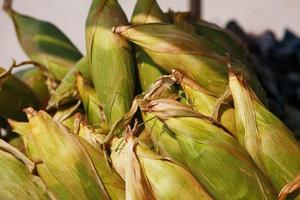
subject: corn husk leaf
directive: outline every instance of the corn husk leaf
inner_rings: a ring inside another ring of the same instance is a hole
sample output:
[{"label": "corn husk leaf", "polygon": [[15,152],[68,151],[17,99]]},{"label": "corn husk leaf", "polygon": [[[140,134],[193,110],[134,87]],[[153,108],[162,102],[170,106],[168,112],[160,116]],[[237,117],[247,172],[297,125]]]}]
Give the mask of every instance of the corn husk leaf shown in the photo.
[{"label": "corn husk leaf", "polygon": [[[62,199],[68,198],[77,199],[89,199],[93,198],[106,199],[122,199],[121,197],[126,195],[120,191],[125,190],[118,186],[123,184],[120,178],[115,174],[111,170],[106,164],[104,157],[82,138],[79,137],[70,133],[63,127],[58,124],[48,115],[41,111],[37,113],[31,110],[27,110],[31,133],[29,138],[31,155],[35,157],[34,160],[39,160],[37,167],[42,166],[43,171],[40,173],[39,168],[37,168],[41,177],[57,198]],[[121,181],[118,185],[111,184],[116,180]],[[64,163],[63,166],[56,164],[58,163]],[[42,130],[44,134],[39,134]],[[47,145],[42,142],[47,141]],[[106,165],[106,169],[101,167]],[[110,177],[109,181],[106,177]]]},{"label": "corn husk leaf", "polygon": [[[213,94],[219,96],[223,94],[228,84],[227,73],[227,63],[231,63],[234,68],[243,73],[248,77],[251,77],[246,66],[239,62],[236,58],[228,56],[227,51],[204,37],[184,31],[183,29],[177,26],[169,24],[148,24],[118,27],[114,31],[137,45],[142,47],[151,58],[156,63],[169,73],[174,69],[180,72],[184,75],[194,80],[204,88]],[[254,85],[258,84],[254,79],[253,84]]]},{"label": "corn husk leaf", "polygon": [[[40,108],[40,103],[38,99],[28,85],[27,85],[22,81],[13,75],[9,74],[8,75],[0,77],[0,115],[7,118],[11,118],[17,120],[26,120],[26,116],[21,109],[31,106],[35,108]],[[7,73],[4,69],[0,67],[0,74]]]},{"label": "corn husk leaf", "polygon": [[11,7],[12,0],[5,0],[4,5],[4,9],[11,17],[15,26],[15,29],[21,46],[29,58],[41,64],[46,67],[48,72],[57,80],[62,80],[69,70],[82,56],[78,49],[74,46],[72,42],[55,26],[51,23],[33,18],[19,13],[13,10]]},{"label": "corn husk leaf", "polygon": [[291,198],[299,199],[299,195],[297,198],[297,194],[298,196],[300,192],[300,173],[293,181],[289,183],[285,186],[283,187],[278,196],[278,200],[284,200],[288,198],[289,199],[291,199],[287,197],[293,197]]},{"label": "corn husk leaf", "polygon": [[82,75],[78,74],[76,78],[77,86],[80,98],[81,98],[87,117],[88,122],[95,128],[107,128],[105,114],[97,96],[95,89],[93,88],[89,82],[83,79]]},{"label": "corn husk leaf", "polygon": [[[125,145],[123,138],[114,141],[112,148],[112,159],[114,166],[117,166],[116,169],[126,181],[126,192],[128,192],[128,199],[193,199],[197,196],[197,199],[212,199],[195,179],[185,168],[153,152],[146,147],[137,143],[135,139],[131,136]],[[122,163],[125,163],[125,167]]]},{"label": "corn husk leaf", "polygon": [[79,112],[79,110],[78,110],[81,103],[81,101],[78,101],[76,104],[72,105],[66,106],[57,111],[53,116],[53,120],[54,120],[59,123],[63,125],[71,130],[75,129],[74,128],[75,114]]},{"label": "corn husk leaf", "polygon": [[229,77],[230,82],[229,86],[234,100],[237,129],[237,134],[239,142],[245,147],[257,165],[271,181],[278,193],[282,188],[296,177],[300,170],[300,146],[298,142],[294,137],[292,132],[274,115],[264,107],[247,84],[244,78],[239,74],[231,70]]},{"label": "corn husk leaf", "polygon": [[[142,91],[147,91],[156,80],[160,77],[165,74],[152,60],[142,48],[136,46],[136,56],[138,73]],[[168,23],[169,21],[155,0],[138,0],[135,6],[132,17],[131,22],[133,24],[159,23]]]},{"label": "corn husk leaf", "polygon": [[171,13],[173,22],[175,24],[182,27],[187,30],[191,32],[195,32],[200,35],[206,38],[215,43],[226,50],[231,55],[238,58],[239,59],[244,60],[247,56],[248,52],[245,44],[243,44],[241,40],[230,32],[216,25],[203,20],[194,21],[189,19],[190,17],[191,19],[190,13],[186,12],[175,12]]},{"label": "corn husk leaf", "polygon": [[149,112],[153,112],[156,116],[163,120],[167,127],[174,133],[182,152],[185,156],[185,162],[193,175],[204,187],[210,193],[214,199],[275,199],[274,193],[268,181],[261,173],[242,146],[229,134],[225,130],[223,126],[214,120],[206,117],[192,110],[188,107],[174,100],[166,99],[154,100],[148,104],[147,108]]},{"label": "corn husk leaf", "polygon": [[46,199],[50,199],[47,193],[46,189],[41,180],[37,177],[31,174],[31,169],[32,171],[35,164],[31,161],[23,154],[15,148],[10,145],[2,140],[0,140],[0,184],[1,186],[0,191],[1,199],[11,200],[20,199],[30,200],[35,199],[35,200]]},{"label": "corn husk leaf", "polygon": [[80,72],[84,78],[90,81],[91,81],[91,77],[90,75],[88,58],[85,56],[76,63],[70,70],[62,80],[61,82],[54,92],[51,96],[51,97],[48,104],[48,109],[54,107],[58,107],[61,105],[63,105],[77,100],[75,98],[78,94],[78,93],[76,85],[76,79],[75,75]]},{"label": "corn husk leaf", "polygon": [[[231,105],[227,102],[223,101],[219,102],[219,99],[204,89],[198,84],[191,79],[187,78],[177,71],[173,70],[172,76],[176,77],[181,87],[185,94],[187,100],[194,110],[204,115],[212,117],[223,124],[231,133],[235,135],[236,130],[235,129],[235,118],[234,114],[235,112]],[[220,103],[219,107],[216,106]]]},{"label": "corn husk leaf", "polygon": [[125,14],[116,0],[93,0],[86,23],[86,33],[87,53],[89,58],[91,75],[98,97],[106,115],[107,122],[110,125],[129,111],[134,95],[135,88],[134,87],[134,65],[131,45],[125,40],[118,35],[112,33],[112,28],[119,25],[128,23]]},{"label": "corn husk leaf", "polygon": [[29,86],[35,95],[39,100],[41,102],[42,108],[45,108],[47,104],[50,97],[49,91],[47,86],[46,83],[46,78],[42,71],[38,68],[37,67],[33,67],[28,69],[20,71],[19,71],[13,75],[17,76],[19,78]]}]

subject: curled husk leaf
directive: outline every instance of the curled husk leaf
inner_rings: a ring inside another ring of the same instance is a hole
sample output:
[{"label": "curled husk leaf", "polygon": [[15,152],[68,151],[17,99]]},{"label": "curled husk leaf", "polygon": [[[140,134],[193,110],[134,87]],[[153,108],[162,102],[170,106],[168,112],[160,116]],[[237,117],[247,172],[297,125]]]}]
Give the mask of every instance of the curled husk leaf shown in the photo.
[{"label": "curled husk leaf", "polygon": [[193,199],[197,196],[197,199],[211,199],[211,197],[189,172],[182,166],[153,152],[148,148],[139,144],[135,138],[131,135],[126,138],[127,142],[125,143],[123,138],[114,140],[112,147],[112,157],[113,165],[118,167],[115,168],[125,180],[126,184],[126,194],[128,199]]},{"label": "curled husk leaf", "polygon": [[246,149],[262,172],[268,177],[276,191],[280,192],[283,187],[294,179],[298,174],[300,170],[300,146],[298,141],[294,137],[293,133],[273,114],[260,102],[242,75],[230,69],[229,80],[229,85],[234,101],[237,130],[237,137],[239,141]]},{"label": "curled husk leaf", "polygon": [[194,176],[212,196],[215,199],[275,199],[274,192],[267,179],[264,177],[243,147],[229,134],[223,126],[216,121],[192,110],[188,107],[174,100],[166,99],[158,99],[150,102],[144,109],[151,112],[164,122],[165,125],[174,133],[185,159],[186,164]]},{"label": "curled husk leaf", "polygon": [[78,49],[74,45],[56,26],[48,22],[44,21],[28,16],[24,15],[13,10],[11,6],[12,0],[5,0],[4,5],[5,3],[4,9],[9,15],[12,19],[15,26],[15,29],[21,46],[29,58],[43,65],[48,70],[46,71],[57,80],[62,80],[69,70],[82,56]]}]

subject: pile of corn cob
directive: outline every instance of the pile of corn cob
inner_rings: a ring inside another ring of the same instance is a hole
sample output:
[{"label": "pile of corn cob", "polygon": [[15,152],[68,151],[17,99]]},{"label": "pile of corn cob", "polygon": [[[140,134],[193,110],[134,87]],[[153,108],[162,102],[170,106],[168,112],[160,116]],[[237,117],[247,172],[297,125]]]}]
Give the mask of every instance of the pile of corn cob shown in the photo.
[{"label": "pile of corn cob", "polygon": [[[188,13],[162,12],[155,0],[137,0],[130,25],[117,0],[93,0],[86,23],[86,56],[82,55],[67,37],[55,25],[13,11],[10,0],[5,0],[3,8],[13,21],[20,44],[30,59],[21,63],[14,62],[8,71],[0,67],[0,122],[3,134],[0,143],[0,199],[130,199],[135,200],[204,199],[230,200],[241,199],[300,199],[300,146],[289,129],[268,110],[263,91],[252,70],[251,62],[246,49],[234,36],[217,26],[203,21],[192,20]],[[12,69],[28,64],[34,67],[13,74]]]}]

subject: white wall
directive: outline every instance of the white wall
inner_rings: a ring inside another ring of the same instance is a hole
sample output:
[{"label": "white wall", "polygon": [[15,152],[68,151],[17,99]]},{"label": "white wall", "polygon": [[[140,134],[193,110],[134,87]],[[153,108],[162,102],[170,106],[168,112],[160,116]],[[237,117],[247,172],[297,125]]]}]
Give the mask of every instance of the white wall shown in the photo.
[{"label": "white wall", "polygon": [[294,31],[300,36],[300,0],[203,0],[203,15],[206,20],[212,21],[220,25],[224,26],[228,20],[233,19],[238,19],[238,21],[246,31],[254,33],[262,33],[268,28],[274,31],[278,37],[282,37],[285,28],[289,28]]},{"label": "white wall", "polygon": [[[300,34],[300,0],[253,0],[249,1],[233,0],[202,0],[203,4],[203,18],[223,26],[229,20],[235,18],[241,23],[242,27],[251,32],[258,33],[262,33],[267,27],[275,30],[278,35],[281,36],[284,28],[288,27]],[[37,18],[49,21],[56,25],[76,44],[83,53],[85,52],[84,30],[84,26],[89,7],[91,1],[82,0],[14,0],[13,8],[22,13],[33,16]],[[10,58],[14,58],[19,62],[27,59],[17,41],[12,22],[4,12],[0,10],[0,66],[8,67],[11,62]],[[186,11],[189,9],[188,0],[158,0],[163,10],[167,11],[170,6],[174,10]],[[126,13],[130,16],[132,12],[136,0],[119,0]],[[2,5],[2,0],[0,2]]]},{"label": "white wall", "polygon": [[[61,29],[76,45],[84,54],[85,50],[85,43],[84,30],[85,22],[91,1],[83,0],[14,0],[13,4],[13,8],[17,11],[21,13],[33,16],[40,19],[46,20],[53,23]],[[12,22],[8,16],[1,9],[0,14],[0,66],[7,67],[11,64],[11,58],[15,58],[18,63],[27,59],[27,58],[18,43]],[[160,4],[163,10],[167,11],[169,7],[175,10],[182,10],[187,11],[189,7],[188,1],[178,1],[178,3],[174,4],[174,0],[162,0]],[[136,0],[119,0],[128,17],[130,18],[135,4]],[[2,0],[0,0],[1,6],[2,4]]]}]

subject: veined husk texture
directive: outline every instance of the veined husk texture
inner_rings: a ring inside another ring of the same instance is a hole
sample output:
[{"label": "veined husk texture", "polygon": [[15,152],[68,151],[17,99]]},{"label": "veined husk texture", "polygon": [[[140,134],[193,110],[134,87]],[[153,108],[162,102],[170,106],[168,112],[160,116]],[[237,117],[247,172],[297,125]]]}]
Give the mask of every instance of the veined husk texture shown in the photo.
[{"label": "veined husk texture", "polygon": [[0,192],[1,199],[10,200],[20,199],[29,200],[43,200],[50,199],[48,195],[45,187],[40,179],[36,176],[32,175],[30,171],[34,164],[24,155],[16,149],[5,142],[1,140],[0,143],[0,185],[1,183]]},{"label": "veined husk texture", "polygon": [[46,67],[48,72],[57,80],[62,80],[69,70],[82,56],[82,55],[79,51],[69,39],[54,25],[48,22],[44,21],[24,15],[12,10],[11,5],[11,0],[5,0],[7,4],[5,8],[7,12],[11,17],[14,23],[16,32],[21,46],[29,58],[41,64]]},{"label": "veined husk texture", "polygon": [[82,138],[71,133],[65,128],[56,122],[46,113],[42,111],[36,112],[31,109],[27,109],[27,115],[29,119],[29,124],[20,124],[16,122],[10,122],[16,132],[24,134],[25,141],[28,153],[31,159],[38,162],[37,169],[40,176],[56,198],[61,199],[125,199],[124,183],[120,177],[107,165],[103,152],[95,149],[86,141]]},{"label": "veined husk texture", "polygon": [[124,179],[126,183],[126,199],[137,199],[135,200],[144,199],[193,199],[212,199],[199,183],[196,180],[185,168],[153,152],[145,146],[139,145],[134,137],[131,135],[125,145],[124,138],[119,139],[115,139],[112,148],[112,153],[111,158],[116,169]]},{"label": "veined husk texture", "polygon": [[[228,56],[227,51],[204,37],[191,33],[186,32],[183,28],[170,24],[165,24],[154,23],[150,24],[144,24],[129,26],[122,26],[115,29],[114,31],[139,46],[142,47],[155,63],[162,67],[162,69],[169,73],[174,69],[195,81],[208,91],[218,96],[223,94],[228,84],[227,71],[227,67],[228,63],[231,63],[233,67],[244,74],[252,80],[247,68],[247,67],[235,59]],[[253,86],[259,84],[253,79]]]},{"label": "veined husk texture", "polygon": [[292,132],[273,114],[260,102],[241,74],[231,71],[229,76],[230,84],[230,88],[234,101],[238,140],[247,150],[260,169],[271,181],[278,193],[282,188],[296,177],[300,170],[300,146],[298,141],[294,137]]},{"label": "veined husk texture", "polygon": [[163,121],[168,128],[174,133],[182,152],[185,156],[185,162],[194,176],[215,199],[275,199],[274,193],[268,181],[259,170],[245,149],[230,135],[224,131],[219,123],[192,110],[188,107],[174,100],[166,99],[158,99],[150,102],[146,109],[154,114]]},{"label": "veined husk texture", "polygon": [[119,25],[128,23],[125,14],[116,0],[93,0],[86,23],[86,33],[87,53],[89,60],[91,75],[98,97],[106,115],[107,122],[110,125],[129,111],[135,93],[134,64],[131,45],[123,38],[118,35],[112,33],[112,28]]}]

